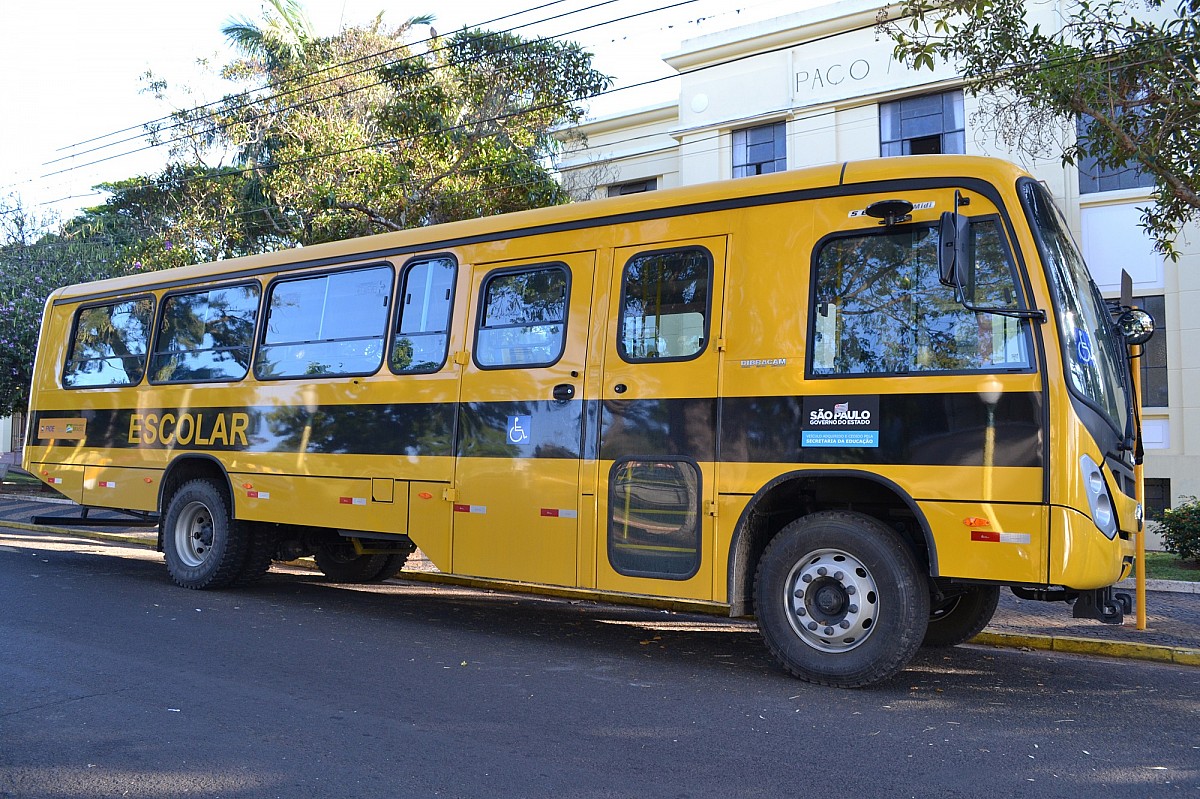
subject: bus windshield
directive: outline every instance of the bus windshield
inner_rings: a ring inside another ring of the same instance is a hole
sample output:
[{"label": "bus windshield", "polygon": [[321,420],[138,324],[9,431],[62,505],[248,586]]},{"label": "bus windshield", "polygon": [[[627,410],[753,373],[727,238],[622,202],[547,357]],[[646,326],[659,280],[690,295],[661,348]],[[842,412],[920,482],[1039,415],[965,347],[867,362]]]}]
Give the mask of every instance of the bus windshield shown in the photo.
[{"label": "bus windshield", "polygon": [[1108,309],[1069,233],[1062,217],[1045,188],[1035,181],[1024,182],[1021,189],[1026,210],[1041,253],[1050,285],[1055,296],[1055,306],[1067,375],[1074,392],[1102,413],[1118,434],[1125,438],[1130,405],[1125,365]]}]

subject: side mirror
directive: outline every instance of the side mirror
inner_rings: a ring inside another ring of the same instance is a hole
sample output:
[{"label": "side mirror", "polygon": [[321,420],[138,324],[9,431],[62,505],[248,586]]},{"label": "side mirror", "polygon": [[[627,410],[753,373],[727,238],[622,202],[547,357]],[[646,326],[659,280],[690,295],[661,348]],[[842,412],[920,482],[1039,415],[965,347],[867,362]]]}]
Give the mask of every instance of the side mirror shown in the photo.
[{"label": "side mirror", "polygon": [[1154,321],[1151,315],[1144,310],[1136,308],[1130,308],[1123,311],[1116,321],[1127,345],[1140,345],[1146,343],[1154,334]]},{"label": "side mirror", "polygon": [[970,277],[968,245],[969,239],[969,220],[956,212],[942,212],[939,225],[938,260],[940,282],[944,285],[959,289],[965,296]]}]

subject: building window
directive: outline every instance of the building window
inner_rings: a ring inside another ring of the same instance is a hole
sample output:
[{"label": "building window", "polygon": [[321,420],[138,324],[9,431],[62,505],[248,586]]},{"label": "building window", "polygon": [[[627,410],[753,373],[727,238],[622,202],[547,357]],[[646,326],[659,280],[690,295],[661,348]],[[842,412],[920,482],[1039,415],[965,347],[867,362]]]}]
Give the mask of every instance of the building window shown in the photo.
[{"label": "building window", "polygon": [[1152,478],[1146,477],[1144,481],[1144,505],[1146,518],[1153,519],[1161,518],[1164,510],[1171,507],[1171,482],[1169,478]]},{"label": "building window", "polygon": [[965,154],[965,130],[962,92],[957,90],[940,94],[911,97],[880,105],[880,126],[881,156],[891,156],[929,154]]},{"label": "building window", "polygon": [[610,197],[625,196],[624,195],[654,191],[658,189],[658,183],[657,178],[649,178],[649,179],[618,184],[611,185],[607,187],[607,196]]},{"label": "building window", "polygon": [[785,171],[787,167],[786,160],[786,123],[780,122],[761,126],[733,131],[733,178]]},{"label": "building window", "polygon": [[[1117,167],[1103,167],[1093,157],[1082,157],[1078,164],[1079,188],[1081,194],[1150,187],[1155,185],[1154,175],[1140,171],[1135,161],[1131,160]],[[1089,128],[1093,122],[1092,118],[1082,117],[1077,122],[1077,136],[1081,139],[1085,139]]]},{"label": "building window", "polygon": [[1134,306],[1144,309],[1151,314],[1155,322],[1154,335],[1144,346],[1139,361],[1141,373],[1141,406],[1146,407],[1167,407],[1168,401],[1167,346],[1165,331],[1165,301],[1162,295],[1135,297],[1133,301]]}]

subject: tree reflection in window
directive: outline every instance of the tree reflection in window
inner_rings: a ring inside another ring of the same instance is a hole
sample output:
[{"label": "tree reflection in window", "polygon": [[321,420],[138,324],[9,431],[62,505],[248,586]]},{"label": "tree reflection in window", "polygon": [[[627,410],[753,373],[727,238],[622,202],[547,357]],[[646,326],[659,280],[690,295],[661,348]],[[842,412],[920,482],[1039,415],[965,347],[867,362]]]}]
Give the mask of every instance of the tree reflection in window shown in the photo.
[{"label": "tree reflection in window", "polygon": [[712,270],[712,259],[708,252],[697,247],[678,250],[643,253],[635,256],[626,264],[623,282],[619,350],[623,359],[631,362],[691,358],[703,350],[706,331],[706,318]]},{"label": "tree reflection in window", "polygon": [[145,372],[145,362],[153,309],[153,298],[145,297],[85,308],[79,311],[63,378],[65,387],[86,387],[132,385],[139,383]]},{"label": "tree reflection in window", "polygon": [[543,266],[532,269],[494,274],[485,281],[481,321],[477,334],[476,361],[481,367],[547,366],[556,362],[562,354],[565,329],[567,293],[567,272],[563,266]]},{"label": "tree reflection in window", "polygon": [[172,296],[164,299],[161,323],[151,363],[151,382],[167,382],[239,380],[245,376],[249,367],[260,293],[259,284],[253,283]]},{"label": "tree reflection in window", "polygon": [[389,266],[379,266],[338,272],[277,282],[271,287],[265,333],[255,364],[255,375],[261,379],[308,376],[369,374],[378,370],[382,361],[393,272]]},{"label": "tree reflection in window", "polygon": [[[993,314],[969,311],[955,299],[953,289],[940,284],[937,260],[938,231],[925,225],[832,239],[818,253],[816,269],[816,304],[812,314],[812,361],[814,374],[857,374],[1020,369],[1030,366],[1027,325],[1019,320]],[[1018,307],[1013,268],[1005,240],[994,218],[972,223],[970,251],[974,264],[974,280],[964,289],[972,306],[1010,309]]]},{"label": "tree reflection in window", "polygon": [[456,267],[453,259],[442,258],[410,264],[404,274],[397,329],[392,341],[390,364],[393,371],[401,374],[426,373],[438,371],[446,360]]}]

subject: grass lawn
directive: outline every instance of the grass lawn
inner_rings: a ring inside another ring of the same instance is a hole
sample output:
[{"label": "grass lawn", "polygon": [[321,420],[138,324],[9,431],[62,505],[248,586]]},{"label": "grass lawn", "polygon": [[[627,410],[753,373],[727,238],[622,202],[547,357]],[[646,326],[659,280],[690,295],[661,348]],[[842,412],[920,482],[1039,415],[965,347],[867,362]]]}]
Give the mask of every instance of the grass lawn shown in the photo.
[{"label": "grass lawn", "polygon": [[1181,581],[1200,582],[1200,562],[1194,561],[1186,561],[1173,554],[1164,552],[1146,552],[1146,571],[1148,579],[1177,580]]}]

